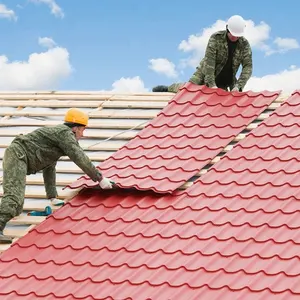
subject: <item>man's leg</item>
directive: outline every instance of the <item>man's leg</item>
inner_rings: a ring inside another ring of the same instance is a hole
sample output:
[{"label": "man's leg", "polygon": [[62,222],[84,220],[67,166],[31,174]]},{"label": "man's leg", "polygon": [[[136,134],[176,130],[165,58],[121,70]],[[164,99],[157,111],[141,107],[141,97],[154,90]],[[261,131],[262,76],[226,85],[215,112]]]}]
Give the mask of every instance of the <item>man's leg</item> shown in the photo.
[{"label": "man's leg", "polygon": [[7,237],[3,235],[3,231],[8,221],[9,221],[16,216],[20,215],[23,209],[26,180],[27,166],[26,162],[18,157],[12,148],[8,147],[5,152],[3,162],[3,195],[0,206],[0,243],[11,243],[11,238]]}]

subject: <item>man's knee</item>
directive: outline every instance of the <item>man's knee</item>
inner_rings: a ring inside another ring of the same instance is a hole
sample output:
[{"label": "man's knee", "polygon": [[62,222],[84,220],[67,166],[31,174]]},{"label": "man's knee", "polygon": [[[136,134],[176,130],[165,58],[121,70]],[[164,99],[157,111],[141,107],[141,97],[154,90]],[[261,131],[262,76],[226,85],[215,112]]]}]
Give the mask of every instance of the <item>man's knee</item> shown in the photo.
[{"label": "man's knee", "polygon": [[[20,201],[21,203],[16,199],[12,199],[14,198],[10,196],[4,197],[6,196],[3,196],[0,206],[0,220],[3,218],[8,218],[10,219],[15,217],[21,214],[22,210],[22,201]],[[5,215],[5,217],[2,216]]]}]

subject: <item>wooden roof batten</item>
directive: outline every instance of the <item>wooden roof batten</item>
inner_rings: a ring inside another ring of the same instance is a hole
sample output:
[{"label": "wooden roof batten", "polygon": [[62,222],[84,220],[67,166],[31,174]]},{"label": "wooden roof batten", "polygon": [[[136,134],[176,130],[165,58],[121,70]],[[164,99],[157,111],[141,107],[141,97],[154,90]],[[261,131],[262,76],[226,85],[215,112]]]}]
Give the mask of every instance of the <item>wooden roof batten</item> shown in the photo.
[{"label": "wooden roof batten", "polygon": [[[44,91],[40,92],[0,92],[0,149],[0,184],[2,180],[2,162],[4,151],[11,141],[17,134],[31,132],[34,128],[61,123],[65,110],[72,106],[80,108],[88,112],[90,117],[90,126],[86,131],[85,138],[80,141],[81,145],[94,163],[97,164],[106,159],[131,139],[155,117],[168,103],[174,97],[173,93],[145,93],[125,94],[76,91],[56,92]],[[24,209],[23,214],[10,221],[4,233],[14,237],[14,241],[23,236],[36,225],[41,223],[46,217],[27,216],[27,212],[34,210],[43,211],[45,207],[50,204],[45,195],[43,179],[41,174],[27,176]],[[241,140],[264,120],[290,96],[282,94],[241,133],[235,137],[233,141],[224,148],[222,152],[218,155],[195,176],[179,188],[185,189],[192,185],[195,180],[205,173]],[[84,174],[79,168],[66,157],[62,157],[59,161],[57,167],[57,185],[60,198],[67,201],[75,196],[81,190],[62,190],[62,188]],[[12,245],[0,245],[0,253],[7,249]],[[1,198],[3,190],[1,186],[0,193]],[[53,210],[59,209],[52,206]]]}]

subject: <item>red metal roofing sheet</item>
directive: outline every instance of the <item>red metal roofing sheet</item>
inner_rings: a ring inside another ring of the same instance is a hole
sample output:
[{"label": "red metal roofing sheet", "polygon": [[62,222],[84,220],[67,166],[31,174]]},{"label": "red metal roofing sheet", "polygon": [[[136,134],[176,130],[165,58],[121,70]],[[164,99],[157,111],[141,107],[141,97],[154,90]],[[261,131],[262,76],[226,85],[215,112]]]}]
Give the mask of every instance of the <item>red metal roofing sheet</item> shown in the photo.
[{"label": "red metal roofing sheet", "polygon": [[[195,197],[183,192],[177,192],[177,196],[172,195],[160,196],[146,192],[132,192],[119,190],[114,193],[110,191],[100,191],[86,190],[17,242],[0,257],[0,299],[38,298],[51,299],[134,299],[138,300],[153,299],[293,299],[300,295],[299,274],[299,256],[300,244],[295,235],[283,238],[290,230],[287,226],[274,227],[266,225],[270,218],[263,218],[255,208],[245,211],[241,204],[221,197],[210,199],[204,195]],[[288,224],[293,221],[282,219],[281,223]],[[252,213],[253,218],[246,217]]]},{"label": "red metal roofing sheet", "polygon": [[300,161],[299,143],[300,95],[296,92],[289,100],[229,152],[206,174],[201,177],[187,191],[177,191],[171,195],[161,195],[156,193],[124,190],[106,191],[85,190],[22,238],[0,257],[0,295],[5,299],[25,299],[43,297],[47,299],[67,298],[74,299],[133,299],[138,300],[153,299],[223,299],[227,300],[244,299],[300,299],[300,214],[299,205],[300,197],[297,165]]},{"label": "red metal roofing sheet", "polygon": [[[230,93],[220,89],[216,90],[188,83],[181,90],[158,115],[158,116],[131,140],[98,167],[104,175],[113,179],[120,188],[135,188],[139,190],[152,190],[159,193],[171,193],[200,171],[207,164],[246,127],[278,97],[279,92],[270,92],[256,93],[252,92]],[[67,187],[71,188],[88,187],[94,187],[98,185],[86,176],[83,176]]]}]

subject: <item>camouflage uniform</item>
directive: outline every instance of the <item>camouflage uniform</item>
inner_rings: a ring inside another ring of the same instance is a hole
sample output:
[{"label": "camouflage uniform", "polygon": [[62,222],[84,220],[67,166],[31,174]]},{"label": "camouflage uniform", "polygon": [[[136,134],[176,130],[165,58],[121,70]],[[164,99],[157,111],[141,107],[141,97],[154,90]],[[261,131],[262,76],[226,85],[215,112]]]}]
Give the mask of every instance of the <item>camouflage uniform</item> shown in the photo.
[{"label": "camouflage uniform", "polygon": [[57,126],[40,128],[26,135],[20,135],[15,138],[5,152],[3,162],[3,197],[0,206],[0,232],[3,230],[7,222],[14,217],[20,215],[23,209],[25,188],[26,184],[26,175],[34,174],[42,170],[46,194],[49,199],[57,197],[56,182],[56,163],[61,156],[67,156],[76,164],[94,181],[100,181],[102,176],[98,169],[94,166],[77,141],[71,128],[63,124]]},{"label": "camouflage uniform", "polygon": [[[228,55],[228,48],[226,36],[228,31],[224,30],[223,31],[219,31],[211,35],[206,49],[205,56],[201,61],[195,72],[188,81],[198,85],[205,85],[209,87],[216,86],[215,78],[219,75],[226,63]],[[236,86],[241,91],[243,90],[247,82],[250,78],[252,74],[252,51],[249,43],[247,39],[241,36],[237,41],[236,49],[233,55],[232,66],[233,75],[232,83],[229,87],[231,91]],[[174,83],[168,87],[168,91],[176,93],[184,83]],[[242,73],[237,81],[236,74],[241,64],[242,66]],[[220,87],[226,89],[227,87]]]}]

